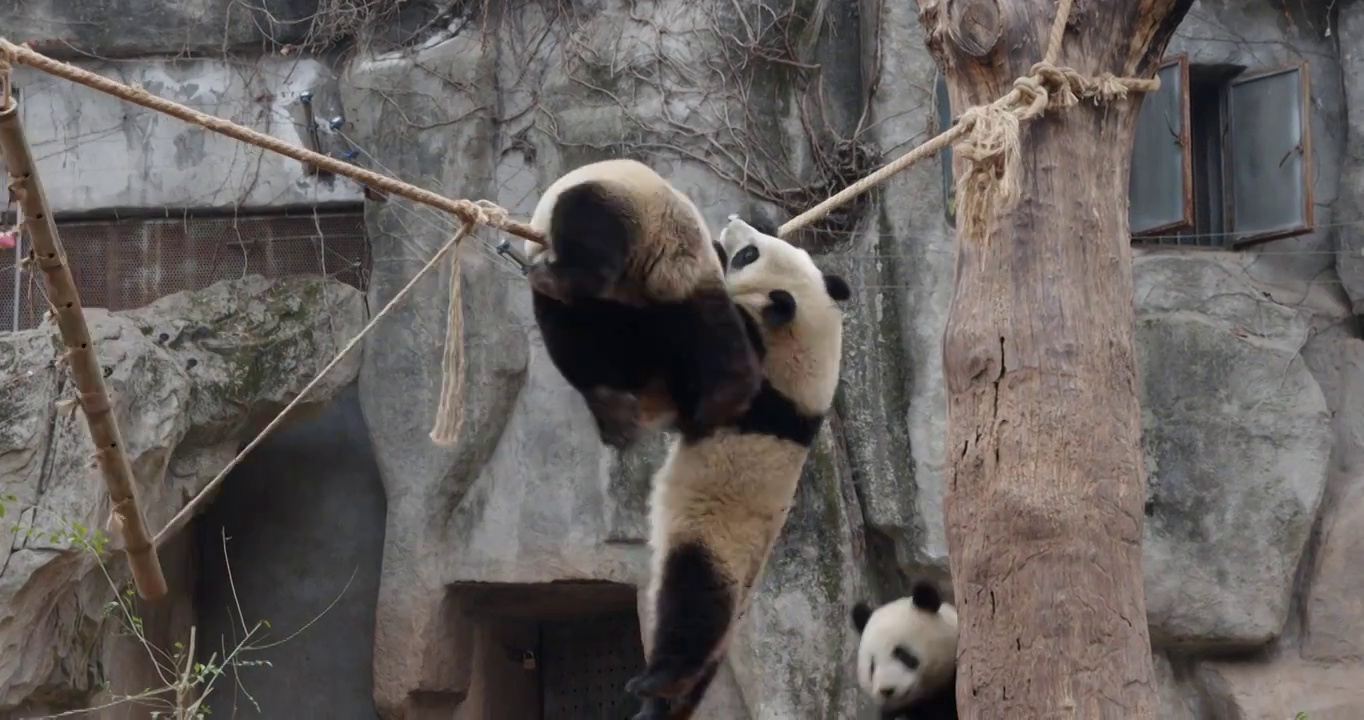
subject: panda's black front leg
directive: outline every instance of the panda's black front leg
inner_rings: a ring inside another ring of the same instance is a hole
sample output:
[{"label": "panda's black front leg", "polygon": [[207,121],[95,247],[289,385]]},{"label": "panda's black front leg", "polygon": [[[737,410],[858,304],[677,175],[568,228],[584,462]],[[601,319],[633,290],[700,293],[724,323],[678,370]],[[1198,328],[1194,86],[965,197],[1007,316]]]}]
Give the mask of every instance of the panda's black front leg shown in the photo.
[{"label": "panda's black front leg", "polygon": [[637,396],[625,391],[600,386],[584,392],[584,397],[597,425],[600,437],[603,443],[619,451],[627,449],[637,442],[642,432],[639,416],[639,404]]},{"label": "panda's black front leg", "polygon": [[761,386],[762,370],[758,356],[739,313],[723,287],[700,290],[685,303],[676,322],[666,325],[670,334],[660,339],[670,352],[669,391],[676,403],[678,428],[689,440],[704,436],[718,427],[735,422],[748,407]]}]

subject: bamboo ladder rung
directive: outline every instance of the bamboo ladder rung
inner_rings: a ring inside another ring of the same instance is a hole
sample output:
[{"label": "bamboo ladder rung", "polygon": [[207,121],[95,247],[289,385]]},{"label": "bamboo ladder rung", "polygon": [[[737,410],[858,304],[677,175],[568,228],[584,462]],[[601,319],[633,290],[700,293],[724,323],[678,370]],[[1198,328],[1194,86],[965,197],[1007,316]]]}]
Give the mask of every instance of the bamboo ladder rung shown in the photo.
[{"label": "bamboo ladder rung", "polygon": [[17,102],[9,97],[6,106],[0,110],[0,150],[7,162],[10,191],[18,196],[30,239],[34,262],[42,271],[52,312],[67,350],[65,358],[76,386],[79,400],[96,452],[96,460],[104,478],[111,501],[111,511],[125,548],[133,580],[139,595],[147,600],[158,600],[167,593],[167,583],[136,498],[136,480],[128,459],[75,283],[57,232],[21,121]]}]

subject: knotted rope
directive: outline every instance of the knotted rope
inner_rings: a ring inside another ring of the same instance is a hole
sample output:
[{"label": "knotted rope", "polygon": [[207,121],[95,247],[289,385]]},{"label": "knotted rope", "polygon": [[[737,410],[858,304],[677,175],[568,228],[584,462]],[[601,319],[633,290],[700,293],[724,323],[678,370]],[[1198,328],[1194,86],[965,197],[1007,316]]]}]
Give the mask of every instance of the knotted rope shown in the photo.
[{"label": "knotted rope", "polygon": [[994,214],[1011,209],[1018,198],[1021,160],[1020,131],[1022,123],[1050,111],[1066,110],[1085,98],[1100,104],[1125,99],[1129,92],[1152,92],[1160,88],[1159,78],[1121,78],[1106,72],[1092,78],[1056,64],[1073,0],[1061,0],[1049,35],[1045,58],[1031,67],[1027,76],[1016,79],[1010,92],[993,102],[964,110],[953,126],[814,207],[781,225],[777,233],[783,237],[824,217],[833,210],[921,160],[955,143],[954,152],[969,160],[970,166],[957,182],[958,207],[957,220],[962,238],[984,243]]},{"label": "knotted rope", "polygon": [[[454,445],[462,428],[464,418],[462,397],[465,380],[463,341],[464,319],[462,301],[462,283],[459,253],[451,253],[451,270],[446,340],[442,360],[442,380],[435,423],[429,436],[435,444],[446,447]],[[476,205],[475,220],[467,222],[460,232],[460,237],[471,232],[479,224],[494,226],[499,222],[506,223],[507,214],[505,210],[488,201],[479,201]]]}]

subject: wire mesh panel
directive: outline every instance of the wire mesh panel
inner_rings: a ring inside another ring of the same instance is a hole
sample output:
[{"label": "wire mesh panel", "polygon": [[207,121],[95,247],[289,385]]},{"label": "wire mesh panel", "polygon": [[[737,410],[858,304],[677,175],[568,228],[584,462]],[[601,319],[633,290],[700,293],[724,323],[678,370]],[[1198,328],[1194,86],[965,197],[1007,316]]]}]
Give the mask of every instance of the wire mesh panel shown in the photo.
[{"label": "wire mesh panel", "polygon": [[[369,255],[362,211],[356,211],[275,215],[58,223],[59,233],[84,306],[120,310],[143,306],[173,292],[201,289],[217,281],[256,273],[271,279],[299,275],[325,275],[363,290],[368,289]],[[44,283],[35,268],[19,274],[16,302],[13,249],[0,248],[0,331],[36,327],[47,307]],[[18,322],[13,321],[18,307]]]},{"label": "wire mesh panel", "polygon": [[626,694],[624,688],[629,679],[643,669],[644,662],[638,617],[632,609],[616,613],[544,622],[541,631],[541,649],[544,713],[545,720],[621,720],[632,716],[638,709],[638,700]]}]

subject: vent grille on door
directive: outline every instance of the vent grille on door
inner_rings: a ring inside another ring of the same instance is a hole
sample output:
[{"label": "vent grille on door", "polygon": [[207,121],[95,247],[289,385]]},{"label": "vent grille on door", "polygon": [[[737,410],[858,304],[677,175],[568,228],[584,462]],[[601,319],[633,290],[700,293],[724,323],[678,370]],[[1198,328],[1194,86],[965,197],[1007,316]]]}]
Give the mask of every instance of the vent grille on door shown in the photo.
[{"label": "vent grille on door", "polygon": [[633,716],[639,707],[637,699],[625,693],[624,687],[628,680],[643,669],[644,664],[639,622],[635,611],[605,614],[542,623],[540,660],[542,667],[544,714],[545,720],[622,720]]}]

